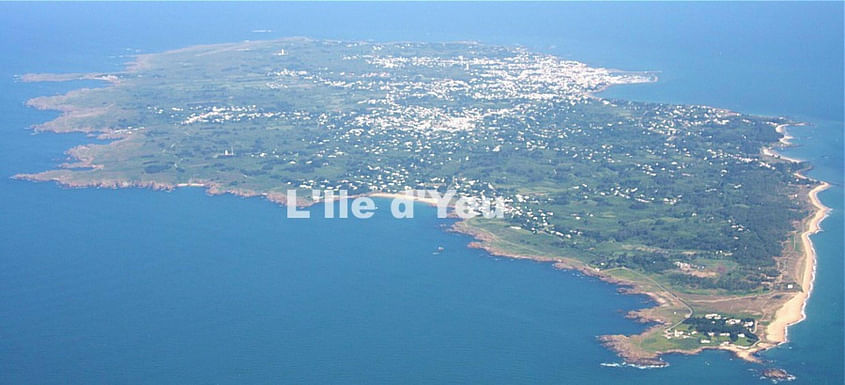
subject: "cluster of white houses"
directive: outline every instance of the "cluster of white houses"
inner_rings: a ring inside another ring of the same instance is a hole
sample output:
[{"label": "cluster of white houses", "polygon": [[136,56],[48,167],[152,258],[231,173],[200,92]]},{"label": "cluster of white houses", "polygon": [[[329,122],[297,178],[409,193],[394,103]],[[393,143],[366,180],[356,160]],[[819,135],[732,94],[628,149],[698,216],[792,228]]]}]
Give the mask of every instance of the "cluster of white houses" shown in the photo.
[{"label": "cluster of white houses", "polygon": [[[718,341],[723,345],[732,344],[730,339],[731,333],[727,332],[713,332],[699,333],[695,328],[691,328],[684,330],[677,328],[667,329],[664,333],[664,337],[668,339],[698,339],[698,342],[703,345],[712,344]],[[704,319],[715,321],[723,321],[726,326],[741,326],[749,331],[753,332],[756,327],[755,320],[744,320],[737,318],[726,317],[717,313],[710,313],[703,316]],[[743,338],[750,337],[741,332],[736,335],[737,338]]]}]

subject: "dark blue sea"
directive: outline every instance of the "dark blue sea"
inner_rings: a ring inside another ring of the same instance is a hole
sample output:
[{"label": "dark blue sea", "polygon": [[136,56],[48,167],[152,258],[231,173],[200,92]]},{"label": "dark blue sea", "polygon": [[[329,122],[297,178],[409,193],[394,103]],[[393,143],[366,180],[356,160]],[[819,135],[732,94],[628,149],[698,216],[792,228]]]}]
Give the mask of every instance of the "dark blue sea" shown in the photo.
[{"label": "dark blue sea", "polygon": [[[843,98],[843,3],[755,3],[397,4],[228,4],[0,3],[0,384],[359,384],[368,383],[593,384],[755,384],[763,367],[784,367],[802,384],[843,384],[843,376]],[[15,81],[14,75],[30,72],[117,71],[134,54],[201,44],[288,36],[360,40],[477,40],[489,43],[515,44],[608,68],[660,71],[660,83],[612,88],[604,95],[641,100],[714,105],[749,113],[788,116],[811,124],[791,130],[798,145],[786,153],[813,162],[812,176],[834,183],[820,198],[834,210],[814,239],[819,258],[816,285],[807,309],[807,320],[789,329],[790,342],[763,354],[764,365],[748,364],[724,352],[666,356],[670,367],[650,370],[603,366],[620,360],[596,341],[598,334],[636,333],[646,327],[624,317],[626,311],[650,305],[645,297],[618,294],[616,286],[541,263],[496,258],[467,246],[470,238],[443,230],[450,222],[436,218],[435,210],[420,206],[414,220],[394,220],[384,211],[367,220],[287,220],[281,207],[260,199],[207,195],[197,188],[173,191],[76,189],[9,179],[15,173],[48,170],[65,160],[64,150],[93,140],[80,135],[32,134],[28,127],[57,115],[24,107],[25,100],[98,83],[28,84]]]}]

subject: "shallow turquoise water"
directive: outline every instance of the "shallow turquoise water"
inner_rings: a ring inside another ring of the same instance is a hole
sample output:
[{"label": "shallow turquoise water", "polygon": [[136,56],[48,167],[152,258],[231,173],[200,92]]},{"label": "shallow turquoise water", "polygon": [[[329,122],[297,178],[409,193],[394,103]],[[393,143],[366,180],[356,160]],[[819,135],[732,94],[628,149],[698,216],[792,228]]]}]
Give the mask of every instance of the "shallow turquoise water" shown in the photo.
[{"label": "shallow turquoise water", "polygon": [[539,263],[498,259],[466,247],[469,238],[444,231],[433,211],[422,207],[414,221],[397,221],[382,215],[369,220],[284,220],[282,209],[262,200],[209,196],[192,188],[169,193],[140,190],[74,190],[7,179],[12,173],[45,170],[62,161],[64,149],[89,139],[74,135],[31,134],[23,128],[54,116],[22,106],[25,99],[90,84],[20,84],[10,77],[23,72],[116,70],[136,50],[148,52],[194,44],[297,35],[332,38],[394,40],[476,40],[514,44],[621,69],[662,70],[662,83],[610,89],[608,96],[688,103],[704,103],[755,113],[790,115],[816,125],[792,130],[800,145],[788,153],[814,162],[813,175],[838,184],[821,197],[834,211],[814,238],[819,255],[818,279],[807,311],[808,320],[790,329],[791,342],[763,355],[765,359],[798,375],[797,384],[843,383],[842,108],[842,4],[816,4],[654,4],[648,9],[639,4],[510,5],[224,5],[0,4],[0,115],[0,382],[4,384],[223,383],[589,383],[755,383],[759,366],[744,363],[723,352],[667,357],[672,366],[656,370],[604,367],[619,360],[595,341],[596,334],[636,332],[644,327],[622,317],[627,310],[648,305],[643,297],[618,295],[614,286]]}]

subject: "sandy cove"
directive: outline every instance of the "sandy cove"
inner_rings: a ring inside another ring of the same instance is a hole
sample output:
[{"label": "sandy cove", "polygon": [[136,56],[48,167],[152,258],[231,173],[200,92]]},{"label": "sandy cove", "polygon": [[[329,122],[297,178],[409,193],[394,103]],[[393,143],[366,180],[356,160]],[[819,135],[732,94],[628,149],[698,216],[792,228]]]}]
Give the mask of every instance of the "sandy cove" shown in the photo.
[{"label": "sandy cove", "polygon": [[[787,147],[794,145],[791,141],[794,137],[790,135],[786,129],[789,126],[803,126],[803,123],[786,123],[784,124],[779,124],[775,126],[775,131],[783,136],[782,137],[777,144],[781,147]],[[772,149],[764,146],[761,150],[763,155],[791,162],[798,163],[802,162],[802,160],[782,155]]]}]

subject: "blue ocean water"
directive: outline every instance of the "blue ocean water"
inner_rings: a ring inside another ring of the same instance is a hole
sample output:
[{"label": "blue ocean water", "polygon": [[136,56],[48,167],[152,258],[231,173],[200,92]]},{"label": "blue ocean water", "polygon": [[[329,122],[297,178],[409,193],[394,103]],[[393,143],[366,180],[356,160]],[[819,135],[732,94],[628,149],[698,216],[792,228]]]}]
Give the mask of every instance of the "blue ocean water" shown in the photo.
[{"label": "blue ocean water", "polygon": [[789,329],[791,342],[764,354],[770,365],[786,368],[804,384],[843,384],[843,246],[842,3],[668,4],[184,4],[0,4],[0,267],[0,384],[226,383],[636,383],[756,383],[760,366],[746,363],[721,352],[666,357],[672,366],[654,371],[600,366],[619,360],[595,341],[596,334],[636,332],[644,327],[622,317],[628,310],[648,305],[644,297],[619,295],[614,286],[575,273],[558,271],[545,264],[499,259],[466,247],[469,238],[444,231],[433,210],[420,207],[416,220],[398,221],[381,214],[370,220],[284,220],[282,209],[266,201],[225,196],[209,197],[194,188],[176,191],[69,189],[8,179],[11,174],[49,169],[64,160],[63,150],[91,140],[79,135],[32,134],[24,128],[56,115],[24,107],[25,99],[97,84],[22,84],[12,76],[28,72],[118,71],[129,55],[197,44],[290,36],[386,40],[478,40],[493,43],[516,44],[598,65],[630,70],[661,70],[661,83],[609,89],[607,96],[682,103],[709,104],[753,113],[791,116],[814,124],[791,130],[799,145],[787,153],[814,162],[812,175],[836,184],[820,196],[834,211],[814,238],[819,256],[817,282],[804,322]]}]

